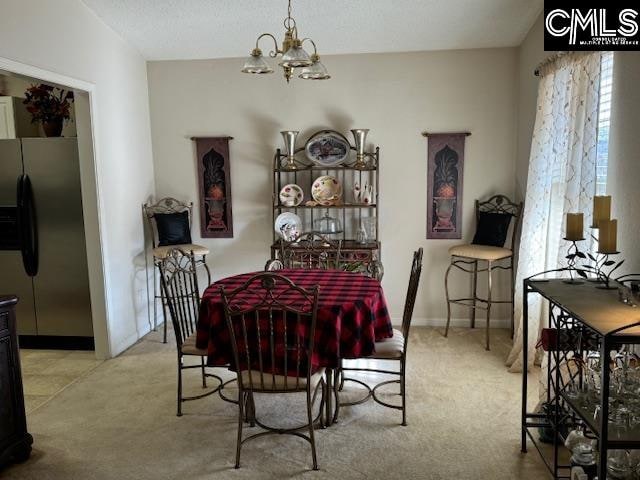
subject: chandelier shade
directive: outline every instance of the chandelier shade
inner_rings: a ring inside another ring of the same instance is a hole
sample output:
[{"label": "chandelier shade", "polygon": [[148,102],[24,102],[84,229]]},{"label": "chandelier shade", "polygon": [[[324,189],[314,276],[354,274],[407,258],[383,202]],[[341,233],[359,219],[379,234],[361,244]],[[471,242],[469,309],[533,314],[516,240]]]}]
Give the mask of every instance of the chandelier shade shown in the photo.
[{"label": "chandelier shade", "polygon": [[[284,21],[285,32],[281,48],[275,36],[269,33],[264,33],[258,36],[255,47],[245,62],[241,71],[244,73],[257,74],[273,73],[273,70],[266,61],[258,45],[262,37],[269,37],[273,40],[275,48],[269,53],[270,57],[275,58],[281,55],[281,60],[278,64],[283,70],[284,76],[288,84],[296,68],[301,68],[302,70],[298,77],[304,79],[322,80],[331,78],[325,66],[320,62],[315,42],[309,38],[299,39],[296,23],[291,14],[291,0],[288,0],[288,15]],[[313,45],[313,54],[309,55],[302,46],[305,41]]]},{"label": "chandelier shade", "polygon": [[298,78],[304,79],[321,80],[332,78],[331,77],[326,68],[320,61],[318,55],[312,55],[311,59],[313,63],[309,66],[303,68]]},{"label": "chandelier shade", "polygon": [[273,73],[274,71],[267,63],[262,55],[261,51],[257,48],[247,59],[241,71],[245,73],[262,74]]},{"label": "chandelier shade", "polygon": [[306,67],[312,64],[310,57],[306,51],[300,46],[293,46],[282,55],[282,60],[279,64],[280,66],[293,68]]}]

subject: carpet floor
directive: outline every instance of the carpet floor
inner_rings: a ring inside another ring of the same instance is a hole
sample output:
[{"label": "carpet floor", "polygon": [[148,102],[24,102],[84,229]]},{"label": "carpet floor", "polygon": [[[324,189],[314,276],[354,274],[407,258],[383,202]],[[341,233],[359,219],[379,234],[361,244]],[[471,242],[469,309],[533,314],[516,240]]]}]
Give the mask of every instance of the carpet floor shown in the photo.
[{"label": "carpet floor", "polygon": [[[150,334],[124,354],[97,367],[28,415],[29,432],[34,436],[34,449],[30,461],[1,470],[0,477],[8,480],[165,479],[265,479],[288,478],[394,479],[541,479],[550,478],[536,452],[519,453],[520,376],[508,373],[503,363],[511,343],[507,330],[493,330],[492,351],[483,350],[483,329],[453,329],[446,340],[439,329],[418,327],[412,329],[408,365],[408,427],[400,426],[401,413],[370,402],[358,406],[341,408],[339,423],[327,429],[315,431],[320,472],[312,471],[310,448],[306,441],[287,435],[265,436],[244,444],[240,470],[233,469],[237,426],[237,407],[214,396],[184,404],[184,417],[175,417],[175,345],[161,343],[159,333]],[[269,396],[256,399],[258,417],[271,419],[300,417],[304,411],[303,397],[281,401]],[[202,392],[196,370],[186,378],[186,394]],[[344,398],[353,399],[362,393],[362,389],[346,384]],[[530,385],[537,385],[536,373],[531,373]],[[389,391],[389,400],[400,399]],[[221,372],[227,378],[233,378],[228,372]]]}]

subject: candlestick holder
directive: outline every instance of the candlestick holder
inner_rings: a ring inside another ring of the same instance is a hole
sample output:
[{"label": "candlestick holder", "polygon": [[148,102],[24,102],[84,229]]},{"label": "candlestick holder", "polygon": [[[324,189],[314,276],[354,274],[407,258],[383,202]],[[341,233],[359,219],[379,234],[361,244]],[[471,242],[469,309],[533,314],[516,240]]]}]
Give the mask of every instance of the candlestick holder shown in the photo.
[{"label": "candlestick holder", "polygon": [[573,273],[574,271],[578,272],[578,270],[575,266],[578,258],[586,259],[586,255],[582,252],[578,248],[577,242],[585,240],[583,239],[585,238],[575,239],[564,238],[565,241],[572,242],[568,249],[568,252],[566,256],[567,264],[567,269],[571,278],[567,280],[563,280],[564,283],[569,284],[582,284],[585,282],[575,279]]},{"label": "candlestick holder", "polygon": [[[585,278],[587,277],[587,273],[595,274],[595,279],[591,281],[597,282],[596,288],[610,290],[617,289],[618,286],[612,284],[611,275],[624,263],[624,259],[618,262],[610,259],[610,255],[617,255],[621,252],[616,251],[614,252],[598,252],[596,257],[590,254],[586,254],[594,263],[591,265],[584,265],[581,269],[577,269],[578,273]],[[604,270],[609,267],[613,267],[608,271]]]},{"label": "candlestick holder", "polygon": [[[617,285],[611,285],[611,274],[621,266],[624,262],[624,259],[616,263],[614,260],[610,260],[609,257],[611,255],[617,255],[621,253],[617,251],[615,252],[599,252],[597,253],[603,256],[603,260],[600,265],[601,265],[599,275],[602,279],[602,283],[596,286],[596,288],[611,290],[619,288]],[[614,266],[610,271],[605,273],[604,267],[611,267],[609,266]]]}]

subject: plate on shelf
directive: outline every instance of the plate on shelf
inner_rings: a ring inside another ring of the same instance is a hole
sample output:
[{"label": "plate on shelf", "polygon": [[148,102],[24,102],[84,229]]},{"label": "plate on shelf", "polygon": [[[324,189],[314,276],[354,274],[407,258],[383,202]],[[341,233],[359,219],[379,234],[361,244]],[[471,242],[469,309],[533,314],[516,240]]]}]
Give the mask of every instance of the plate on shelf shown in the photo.
[{"label": "plate on shelf", "polygon": [[329,167],[340,165],[349,158],[350,145],[348,140],[341,133],[331,130],[324,130],[316,133],[310,137],[305,146],[305,152],[308,159],[312,161],[316,166]]},{"label": "plate on shelf", "polygon": [[279,199],[282,205],[289,207],[295,207],[301,204],[304,198],[304,194],[302,188],[296,184],[287,184],[280,190],[279,195]]},{"label": "plate on shelf", "polygon": [[286,241],[290,241],[296,238],[302,231],[302,222],[300,217],[292,212],[286,212],[281,214],[276,218],[274,226],[275,231]]},{"label": "plate on shelf", "polygon": [[326,176],[321,176],[315,179],[312,185],[311,196],[312,194],[313,199],[322,205],[329,205],[337,203],[342,196],[342,187],[338,180],[334,176],[324,175]]}]

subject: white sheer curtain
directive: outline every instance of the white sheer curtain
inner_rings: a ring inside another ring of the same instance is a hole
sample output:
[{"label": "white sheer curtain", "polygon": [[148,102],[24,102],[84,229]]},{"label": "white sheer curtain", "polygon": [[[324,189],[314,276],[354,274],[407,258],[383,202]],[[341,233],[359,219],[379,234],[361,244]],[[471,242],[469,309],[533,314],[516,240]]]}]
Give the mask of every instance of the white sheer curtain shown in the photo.
[{"label": "white sheer curtain", "polygon": [[[541,66],[536,116],[530,156],[525,203],[516,277],[515,306],[516,333],[513,347],[506,362],[512,372],[522,371],[522,280],[532,275],[563,266],[568,245],[563,239],[565,213],[584,212],[585,235],[589,239],[580,245],[581,250],[593,250],[588,228],[591,223],[592,200],[596,190],[596,160],[601,52],[575,52],[563,55]],[[529,295],[529,319],[528,358],[531,366],[536,356],[535,347],[539,331],[545,324],[546,316],[542,303],[536,295]]]}]

